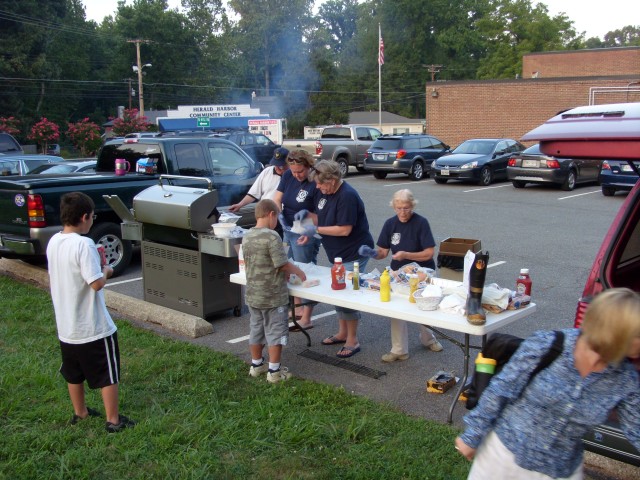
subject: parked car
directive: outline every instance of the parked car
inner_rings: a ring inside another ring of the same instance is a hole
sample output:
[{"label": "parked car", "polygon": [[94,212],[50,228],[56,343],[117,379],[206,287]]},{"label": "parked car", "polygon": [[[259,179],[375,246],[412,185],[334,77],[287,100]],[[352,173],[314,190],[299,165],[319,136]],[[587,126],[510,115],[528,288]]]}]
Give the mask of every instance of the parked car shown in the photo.
[{"label": "parked car", "polygon": [[[613,196],[616,191],[630,191],[640,178],[627,161],[623,160],[605,160],[602,164],[598,179],[601,186],[601,191],[604,196]],[[640,162],[636,161],[635,166],[640,170]]]},{"label": "parked car", "polygon": [[60,162],[50,163],[38,166],[29,172],[29,174],[65,174],[74,172],[85,173],[95,173],[97,161],[95,160],[69,160]]},{"label": "parked car", "polygon": [[[623,104],[603,104],[577,107],[557,115],[524,135],[522,139],[540,141],[542,152],[550,154],[560,151],[563,156],[573,158],[588,158],[599,157],[626,161],[630,169],[640,176],[640,169],[636,166],[640,160],[640,103],[627,103]],[[594,296],[609,288],[626,287],[640,293],[640,181],[630,192],[613,220],[593,263],[577,306],[574,327],[580,326],[589,303]],[[625,462],[640,466],[640,453],[626,438],[619,425],[614,411],[607,422],[596,427],[584,439],[585,448],[590,451]],[[635,365],[640,371],[640,363]]]},{"label": "parked car", "polygon": [[550,184],[559,186],[562,190],[569,191],[573,190],[577,184],[597,182],[603,160],[561,158],[545,154],[540,151],[540,144],[538,143],[526,149],[522,152],[509,158],[507,170],[507,175],[515,188],[524,188],[527,183]]},{"label": "parked car", "polygon": [[39,166],[60,161],[60,157],[56,156],[32,154],[20,155],[0,156],[0,174],[4,176],[11,175],[26,175]]},{"label": "parked car", "polygon": [[61,156],[60,155],[61,150],[59,144],[50,144],[47,147],[47,151],[45,152],[49,155]]},{"label": "parked car", "polygon": [[402,134],[398,135],[383,135],[377,138],[367,151],[364,160],[364,170],[372,173],[376,179],[385,179],[388,173],[407,173],[412,180],[419,180],[429,176],[431,169],[431,163],[446,153],[450,152],[449,146],[435,137],[423,134]]},{"label": "parked car", "polygon": [[24,150],[19,143],[13,136],[8,133],[4,132],[0,132],[0,155],[9,155],[24,154]]},{"label": "parked car", "polygon": [[241,131],[240,132],[216,133],[216,136],[232,141],[248,154],[250,157],[264,165],[268,164],[273,156],[274,149],[281,147],[265,135]]},{"label": "parked car", "polygon": [[472,181],[484,186],[490,185],[494,180],[507,178],[507,162],[512,155],[522,151],[526,148],[516,140],[504,138],[498,139],[473,139],[465,141],[449,154],[441,157],[432,163],[431,174],[437,184],[444,184],[451,179],[457,180]]}]

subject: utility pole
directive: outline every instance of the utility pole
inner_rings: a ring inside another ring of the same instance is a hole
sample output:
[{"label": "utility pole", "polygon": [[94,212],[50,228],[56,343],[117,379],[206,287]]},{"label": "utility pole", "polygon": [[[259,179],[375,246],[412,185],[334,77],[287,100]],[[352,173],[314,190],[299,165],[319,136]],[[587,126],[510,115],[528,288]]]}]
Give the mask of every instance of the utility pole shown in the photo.
[{"label": "utility pole", "polygon": [[129,106],[129,110],[131,110],[132,106],[132,94],[133,94],[131,82],[133,81],[131,80],[133,79],[129,78],[125,80],[128,81],[128,94]]},{"label": "utility pole", "polygon": [[140,48],[140,43],[148,43],[148,40],[143,40],[138,39],[134,40],[127,40],[128,43],[135,43],[136,47],[137,68],[134,69],[138,75],[139,113],[139,117],[144,116],[144,104],[143,91],[142,74],[143,66],[152,66],[149,64],[143,65],[141,61]]},{"label": "utility pole", "polygon": [[431,82],[435,82],[435,74],[440,72],[443,67],[443,65],[439,65],[432,64],[428,65],[423,65],[423,67],[427,68],[428,72],[432,73],[431,74]]}]

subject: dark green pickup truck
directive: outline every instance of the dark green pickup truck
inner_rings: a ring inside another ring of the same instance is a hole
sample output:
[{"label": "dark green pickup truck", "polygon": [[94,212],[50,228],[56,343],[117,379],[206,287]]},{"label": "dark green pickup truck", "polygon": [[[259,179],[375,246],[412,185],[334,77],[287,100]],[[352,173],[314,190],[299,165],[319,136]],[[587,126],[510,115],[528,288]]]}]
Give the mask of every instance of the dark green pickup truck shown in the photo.
[{"label": "dark green pickup truck", "polygon": [[[82,191],[94,199],[96,219],[88,236],[105,247],[109,264],[114,270],[114,275],[121,274],[130,263],[133,247],[130,241],[122,239],[120,224],[121,220],[105,201],[102,195],[116,195],[131,209],[135,194],[157,183],[161,174],[209,178],[218,192],[220,205],[230,205],[242,199],[263,168],[262,164],[252,159],[235,144],[221,138],[178,138],[145,138],[108,141],[98,153],[96,174],[30,175],[0,178],[0,257],[19,259],[34,263],[44,263],[49,238],[62,229],[59,216],[60,197],[67,192]],[[115,158],[129,161],[129,173],[119,176],[115,175]],[[196,186],[190,180],[171,180],[175,185]]]}]

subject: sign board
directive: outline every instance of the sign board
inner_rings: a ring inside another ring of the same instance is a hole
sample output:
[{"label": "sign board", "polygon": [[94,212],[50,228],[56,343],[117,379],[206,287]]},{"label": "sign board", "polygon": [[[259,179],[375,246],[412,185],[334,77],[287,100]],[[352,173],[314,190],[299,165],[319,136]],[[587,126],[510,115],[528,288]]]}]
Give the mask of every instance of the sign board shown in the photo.
[{"label": "sign board", "polygon": [[215,118],[244,117],[259,117],[263,116],[268,118],[268,115],[262,115],[259,108],[251,108],[251,106],[246,104],[226,104],[222,105],[200,105],[178,106],[176,110],[167,110],[167,118],[198,118],[202,117]]},{"label": "sign board", "polygon": [[319,127],[311,127],[305,126],[304,129],[304,139],[311,140],[315,140],[320,139],[322,131],[325,128],[321,126]]},{"label": "sign board", "polygon": [[197,120],[197,126],[200,127],[210,127],[210,119],[207,117],[198,117]]},{"label": "sign board", "polygon": [[259,133],[265,135],[275,143],[281,146],[283,139],[283,133],[282,131],[283,119],[274,119],[254,120],[256,119],[248,121],[249,132],[254,133]]}]

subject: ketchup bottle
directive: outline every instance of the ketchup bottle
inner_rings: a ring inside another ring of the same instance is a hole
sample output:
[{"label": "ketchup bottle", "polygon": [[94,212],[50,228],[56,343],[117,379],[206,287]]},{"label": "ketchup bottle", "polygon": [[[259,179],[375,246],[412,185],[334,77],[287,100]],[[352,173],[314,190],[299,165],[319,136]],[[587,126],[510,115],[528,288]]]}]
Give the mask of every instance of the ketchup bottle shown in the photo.
[{"label": "ketchup bottle", "polygon": [[522,268],[516,282],[516,293],[519,295],[531,295],[532,281],[529,275],[529,269]]},{"label": "ketchup bottle", "polygon": [[331,269],[331,280],[332,278],[331,288],[334,290],[340,290],[346,288],[346,273],[345,268],[342,262],[342,257],[336,257],[334,261],[334,265]]}]

